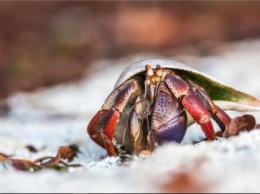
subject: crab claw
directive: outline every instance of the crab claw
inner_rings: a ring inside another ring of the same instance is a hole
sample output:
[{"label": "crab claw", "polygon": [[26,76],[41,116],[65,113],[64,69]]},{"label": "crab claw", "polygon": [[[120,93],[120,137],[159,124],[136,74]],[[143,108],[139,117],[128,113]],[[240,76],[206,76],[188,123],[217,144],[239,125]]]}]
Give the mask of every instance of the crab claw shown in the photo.
[{"label": "crab claw", "polygon": [[103,138],[105,147],[109,156],[115,156],[116,154],[114,147],[113,140],[116,126],[118,122],[119,118],[119,112],[113,108],[106,111],[106,112],[104,116],[104,120],[103,129],[102,134],[101,132]]},{"label": "crab claw", "polygon": [[231,119],[227,114],[227,113],[217,106],[215,104],[209,96],[207,92],[202,88],[190,80],[188,80],[188,84],[189,84],[192,90],[199,98],[210,113],[212,118],[215,120],[220,127],[222,131],[223,133],[229,123],[230,125]]},{"label": "crab claw", "polygon": [[114,131],[119,118],[119,112],[113,108],[106,111],[102,110],[98,112],[90,122],[88,126],[87,131],[92,139],[94,141],[99,145],[107,150],[108,155],[111,156],[115,156],[116,154],[113,144]]},{"label": "crab claw", "polygon": [[105,148],[104,142],[102,136],[101,137],[101,133],[103,126],[104,116],[106,112],[107,111],[100,110],[92,119],[88,125],[87,130],[88,133],[91,139],[95,142],[100,146],[104,148]]},{"label": "crab claw", "polygon": [[138,84],[136,80],[133,79],[120,86],[115,89],[108,97],[102,106],[101,110],[99,110],[97,114],[93,117],[88,126],[87,131],[94,142],[95,141],[99,146],[105,148],[109,156],[116,156],[117,154],[115,148],[115,131],[118,123],[120,119],[120,115],[125,109],[132,97],[135,98],[139,95]]}]

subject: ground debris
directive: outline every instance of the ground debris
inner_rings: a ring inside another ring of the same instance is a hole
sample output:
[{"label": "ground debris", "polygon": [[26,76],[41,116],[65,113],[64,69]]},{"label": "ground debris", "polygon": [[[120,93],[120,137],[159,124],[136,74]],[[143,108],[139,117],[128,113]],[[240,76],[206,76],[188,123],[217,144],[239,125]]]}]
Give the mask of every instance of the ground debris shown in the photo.
[{"label": "ground debris", "polygon": [[[60,146],[58,150],[57,154],[55,157],[49,156],[42,157],[34,161],[32,161],[21,159],[15,159],[9,157],[9,156],[0,153],[0,162],[11,164],[15,169],[23,171],[35,171],[39,170],[43,168],[50,168],[55,169],[60,171],[61,170],[67,169],[69,167],[78,167],[82,165],[76,164],[68,164],[61,160],[63,159],[68,160],[68,162],[74,161],[73,160],[76,155],[76,152],[69,147],[67,146]],[[48,161],[44,162],[42,162],[46,160]]]}]

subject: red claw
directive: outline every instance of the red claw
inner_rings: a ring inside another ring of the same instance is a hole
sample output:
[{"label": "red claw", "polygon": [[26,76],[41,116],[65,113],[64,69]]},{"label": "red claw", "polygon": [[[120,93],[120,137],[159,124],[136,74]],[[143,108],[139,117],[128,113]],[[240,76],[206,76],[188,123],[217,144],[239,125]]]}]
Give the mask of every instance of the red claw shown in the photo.
[{"label": "red claw", "polygon": [[91,120],[87,129],[88,132],[93,141],[95,141],[97,144],[106,149],[109,156],[115,156],[117,155],[114,149],[113,141],[116,125],[118,121],[119,117],[119,112],[113,108],[112,109],[99,111],[92,120]]},{"label": "red claw", "polygon": [[206,108],[203,103],[195,94],[191,92],[187,95],[183,97],[182,102],[183,105],[191,115],[197,123],[201,125],[201,127],[205,134],[208,140],[215,140],[215,133],[210,118],[210,114]]},{"label": "red claw", "polygon": [[106,115],[104,120],[103,131],[104,141],[107,152],[109,156],[115,156],[117,155],[115,151],[113,141],[116,125],[118,121],[119,117],[119,112],[112,108],[106,112]]},{"label": "red claw", "polygon": [[224,132],[225,131],[227,126],[230,124],[232,119],[221,109],[219,107],[215,106],[216,108],[216,112],[212,114],[214,115],[212,116],[221,128],[222,132]]},{"label": "red claw", "polygon": [[107,111],[99,111],[92,119],[89,124],[87,128],[87,131],[93,141],[102,147],[105,148],[104,142],[102,137],[101,134],[101,128],[98,128],[102,125],[101,121],[102,123],[102,119],[104,115],[104,113]]}]

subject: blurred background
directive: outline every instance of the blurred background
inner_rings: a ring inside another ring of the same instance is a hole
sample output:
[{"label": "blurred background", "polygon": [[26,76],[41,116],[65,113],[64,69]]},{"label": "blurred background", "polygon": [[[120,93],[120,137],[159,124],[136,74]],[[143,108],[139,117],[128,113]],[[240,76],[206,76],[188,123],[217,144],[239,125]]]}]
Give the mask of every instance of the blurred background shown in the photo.
[{"label": "blurred background", "polygon": [[[158,150],[157,154],[139,163],[135,158],[132,164],[118,162],[116,158],[106,157],[106,152],[93,142],[85,131],[90,120],[99,109],[107,96],[112,90],[117,78],[124,68],[132,63],[147,57],[156,57],[173,59],[189,65],[226,83],[231,86],[260,98],[259,82],[260,62],[260,1],[85,1],[0,1],[0,153],[20,159],[27,159],[32,161],[45,156],[55,156],[60,145],[73,145],[79,148],[78,156],[72,163],[81,164],[83,168],[69,170],[70,174],[52,172],[47,170],[34,175],[5,169],[0,161],[0,191],[7,193],[64,192],[102,192],[123,193],[127,187],[130,192],[142,193],[161,192],[235,192],[259,192],[260,166],[259,151],[260,147],[259,130],[251,133],[246,133],[236,138],[225,141],[203,142],[194,147],[173,144]],[[199,125],[193,124],[187,131],[184,142],[186,144],[197,142],[205,137]],[[232,118],[241,114],[234,111],[227,112]],[[254,113],[258,125],[260,122],[260,113]],[[214,131],[219,131],[219,126],[214,123]],[[170,173],[169,183],[165,182]],[[35,152],[27,148],[35,148]],[[187,175],[182,176],[187,170]]]},{"label": "blurred background", "polygon": [[209,55],[217,51],[223,43],[244,39],[258,38],[260,34],[260,2],[254,1],[247,2],[239,1],[198,1],[194,2],[184,1],[162,1],[141,2],[137,1],[99,1],[73,2],[67,1],[29,2],[10,1],[12,2],[0,2],[0,98],[4,98],[18,91],[30,91],[40,87],[50,86],[58,83],[81,79],[91,67],[94,61],[106,58],[121,58],[127,55],[144,52],[153,52],[163,56],[173,56],[179,54]]}]

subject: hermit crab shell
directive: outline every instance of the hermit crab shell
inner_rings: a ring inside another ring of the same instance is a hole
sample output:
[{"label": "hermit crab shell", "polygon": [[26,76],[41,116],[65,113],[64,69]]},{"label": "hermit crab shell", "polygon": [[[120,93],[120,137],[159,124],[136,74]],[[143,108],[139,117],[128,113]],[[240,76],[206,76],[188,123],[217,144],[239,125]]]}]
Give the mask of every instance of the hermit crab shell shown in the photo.
[{"label": "hermit crab shell", "polygon": [[126,81],[130,79],[134,76],[139,74],[144,76],[145,66],[148,64],[154,68],[159,65],[163,68],[171,69],[177,74],[183,78],[188,79],[194,82],[200,86],[205,89],[211,98],[218,106],[224,110],[250,111],[260,111],[260,100],[250,95],[235,89],[210,76],[196,70],[186,65],[176,61],[171,60],[155,59],[145,59],[147,60],[142,60],[131,65],[124,70],[119,77],[114,87],[116,87],[122,84]]}]

